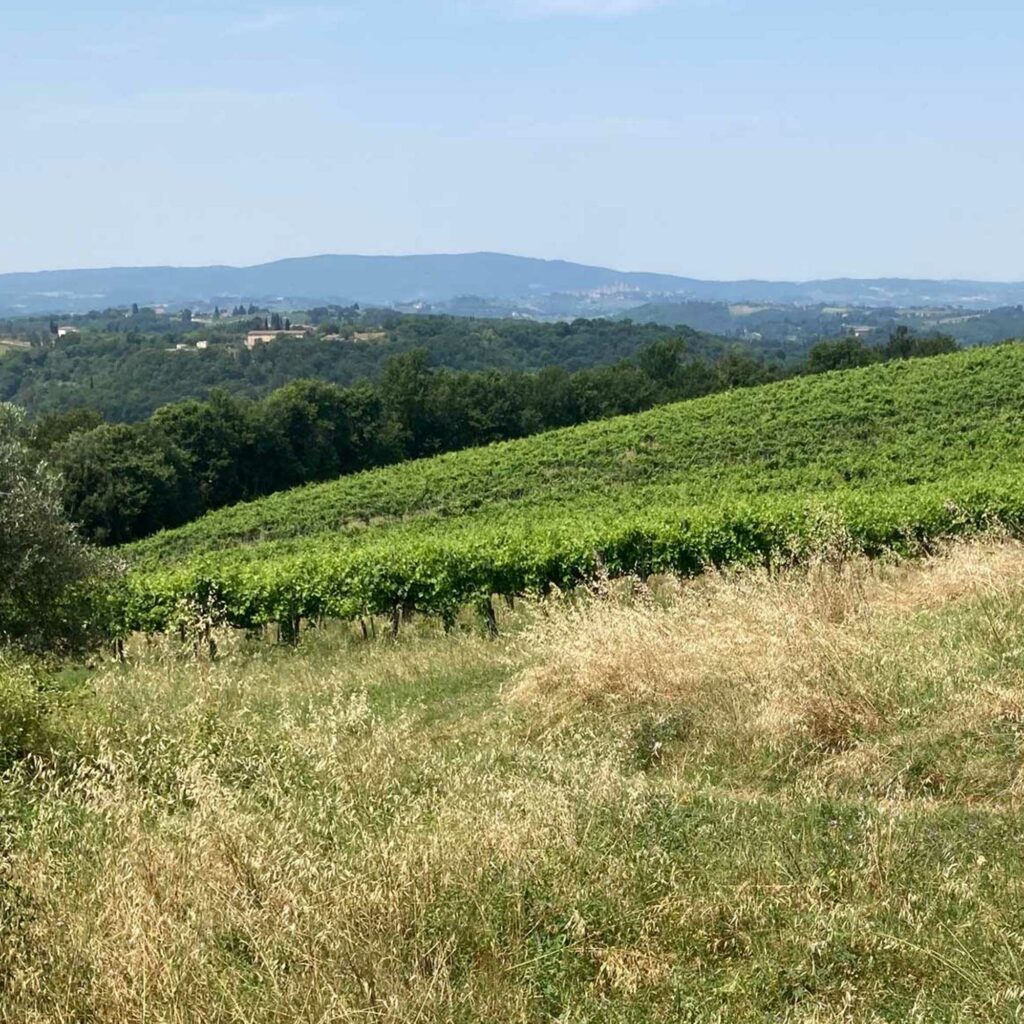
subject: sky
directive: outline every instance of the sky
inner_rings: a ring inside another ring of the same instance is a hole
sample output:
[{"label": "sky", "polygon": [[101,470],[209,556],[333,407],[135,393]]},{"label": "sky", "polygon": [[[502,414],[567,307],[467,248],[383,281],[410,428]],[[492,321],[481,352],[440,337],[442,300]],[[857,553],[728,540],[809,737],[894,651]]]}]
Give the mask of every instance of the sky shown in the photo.
[{"label": "sky", "polygon": [[716,279],[902,276],[1024,280],[1024,72],[1020,60],[1024,7],[1019,0],[927,3],[903,0],[371,0],[329,3],[109,2],[0,0],[0,272],[89,266],[247,264],[318,253],[382,254],[493,251]]}]

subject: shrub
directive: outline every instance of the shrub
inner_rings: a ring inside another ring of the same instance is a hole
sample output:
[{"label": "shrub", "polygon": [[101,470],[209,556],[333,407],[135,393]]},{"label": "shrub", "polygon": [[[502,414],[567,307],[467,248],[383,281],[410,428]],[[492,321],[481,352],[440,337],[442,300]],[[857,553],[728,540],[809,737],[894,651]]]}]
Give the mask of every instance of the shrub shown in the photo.
[{"label": "shrub", "polygon": [[0,771],[14,760],[30,752],[37,752],[44,745],[47,732],[47,720],[52,709],[53,697],[44,687],[38,674],[27,664],[7,661],[0,656]]}]

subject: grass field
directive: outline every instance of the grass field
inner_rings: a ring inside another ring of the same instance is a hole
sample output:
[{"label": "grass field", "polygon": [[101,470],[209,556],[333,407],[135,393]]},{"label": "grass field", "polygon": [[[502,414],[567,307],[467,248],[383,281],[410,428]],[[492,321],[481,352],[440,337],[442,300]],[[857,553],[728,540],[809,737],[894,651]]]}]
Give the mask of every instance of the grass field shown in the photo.
[{"label": "grass field", "polygon": [[1011,1022],[1024,1013],[1024,833],[1019,810],[1024,787],[1024,546],[1005,538],[961,544],[921,562],[862,561],[838,548],[805,566],[772,575],[756,568],[640,585],[600,580],[590,593],[503,608],[500,639],[419,620],[396,641],[360,641],[339,624],[312,634],[303,649],[251,647],[235,633],[222,636],[218,661],[192,660],[164,640],[135,643],[127,663],[60,675],[41,690],[11,668],[3,674],[7,736],[17,735],[0,791],[0,1020],[41,1024],[221,1021],[543,1022]]}]

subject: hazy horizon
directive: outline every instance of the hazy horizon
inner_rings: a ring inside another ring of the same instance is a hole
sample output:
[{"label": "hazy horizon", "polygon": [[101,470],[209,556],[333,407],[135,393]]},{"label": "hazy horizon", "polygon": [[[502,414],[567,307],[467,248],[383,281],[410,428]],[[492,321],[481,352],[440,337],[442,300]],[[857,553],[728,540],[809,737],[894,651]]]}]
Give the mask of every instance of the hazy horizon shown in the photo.
[{"label": "hazy horizon", "polygon": [[1024,279],[1019,249],[1024,209],[1016,194],[1024,163],[1024,141],[1014,129],[1022,96],[1017,42],[1024,27],[1024,11],[1010,2],[845,4],[802,0],[354,0],[346,4],[110,0],[101,6],[44,0],[6,10],[1,25],[0,102],[12,156],[0,165],[0,272],[143,266],[248,266],[318,253],[381,255],[495,252],[723,281],[893,277],[1011,282]]},{"label": "hazy horizon", "polygon": [[960,281],[985,284],[1024,284],[1024,269],[1019,278],[950,277],[946,278],[929,278],[908,274],[890,274],[866,276],[845,274],[800,279],[776,277],[710,278],[699,275],[683,274],[657,267],[641,266],[611,266],[586,260],[564,260],[558,257],[539,256],[526,253],[500,252],[496,250],[479,250],[475,252],[411,252],[377,253],[321,252],[275,258],[255,263],[179,263],[158,262],[150,264],[121,264],[70,266],[59,265],[22,270],[0,271],[0,275],[116,270],[154,269],[163,268],[182,270],[225,268],[242,270],[282,262],[338,257],[344,258],[397,259],[412,257],[495,255],[553,263],[565,262],[628,274],[655,274],[687,277],[700,281],[719,281],[723,283],[750,281],[778,284],[803,284],[818,280],[880,280],[938,282]]}]

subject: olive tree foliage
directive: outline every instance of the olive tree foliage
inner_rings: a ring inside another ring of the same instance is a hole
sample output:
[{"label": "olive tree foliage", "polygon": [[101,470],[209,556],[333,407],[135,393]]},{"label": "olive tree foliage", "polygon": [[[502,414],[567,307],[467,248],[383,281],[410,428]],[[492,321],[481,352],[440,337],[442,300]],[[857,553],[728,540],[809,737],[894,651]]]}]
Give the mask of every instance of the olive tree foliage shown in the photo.
[{"label": "olive tree foliage", "polygon": [[102,596],[115,574],[114,563],[82,540],[64,515],[58,478],[28,450],[21,410],[0,402],[0,643],[38,653],[67,653],[89,647],[102,637]]}]

